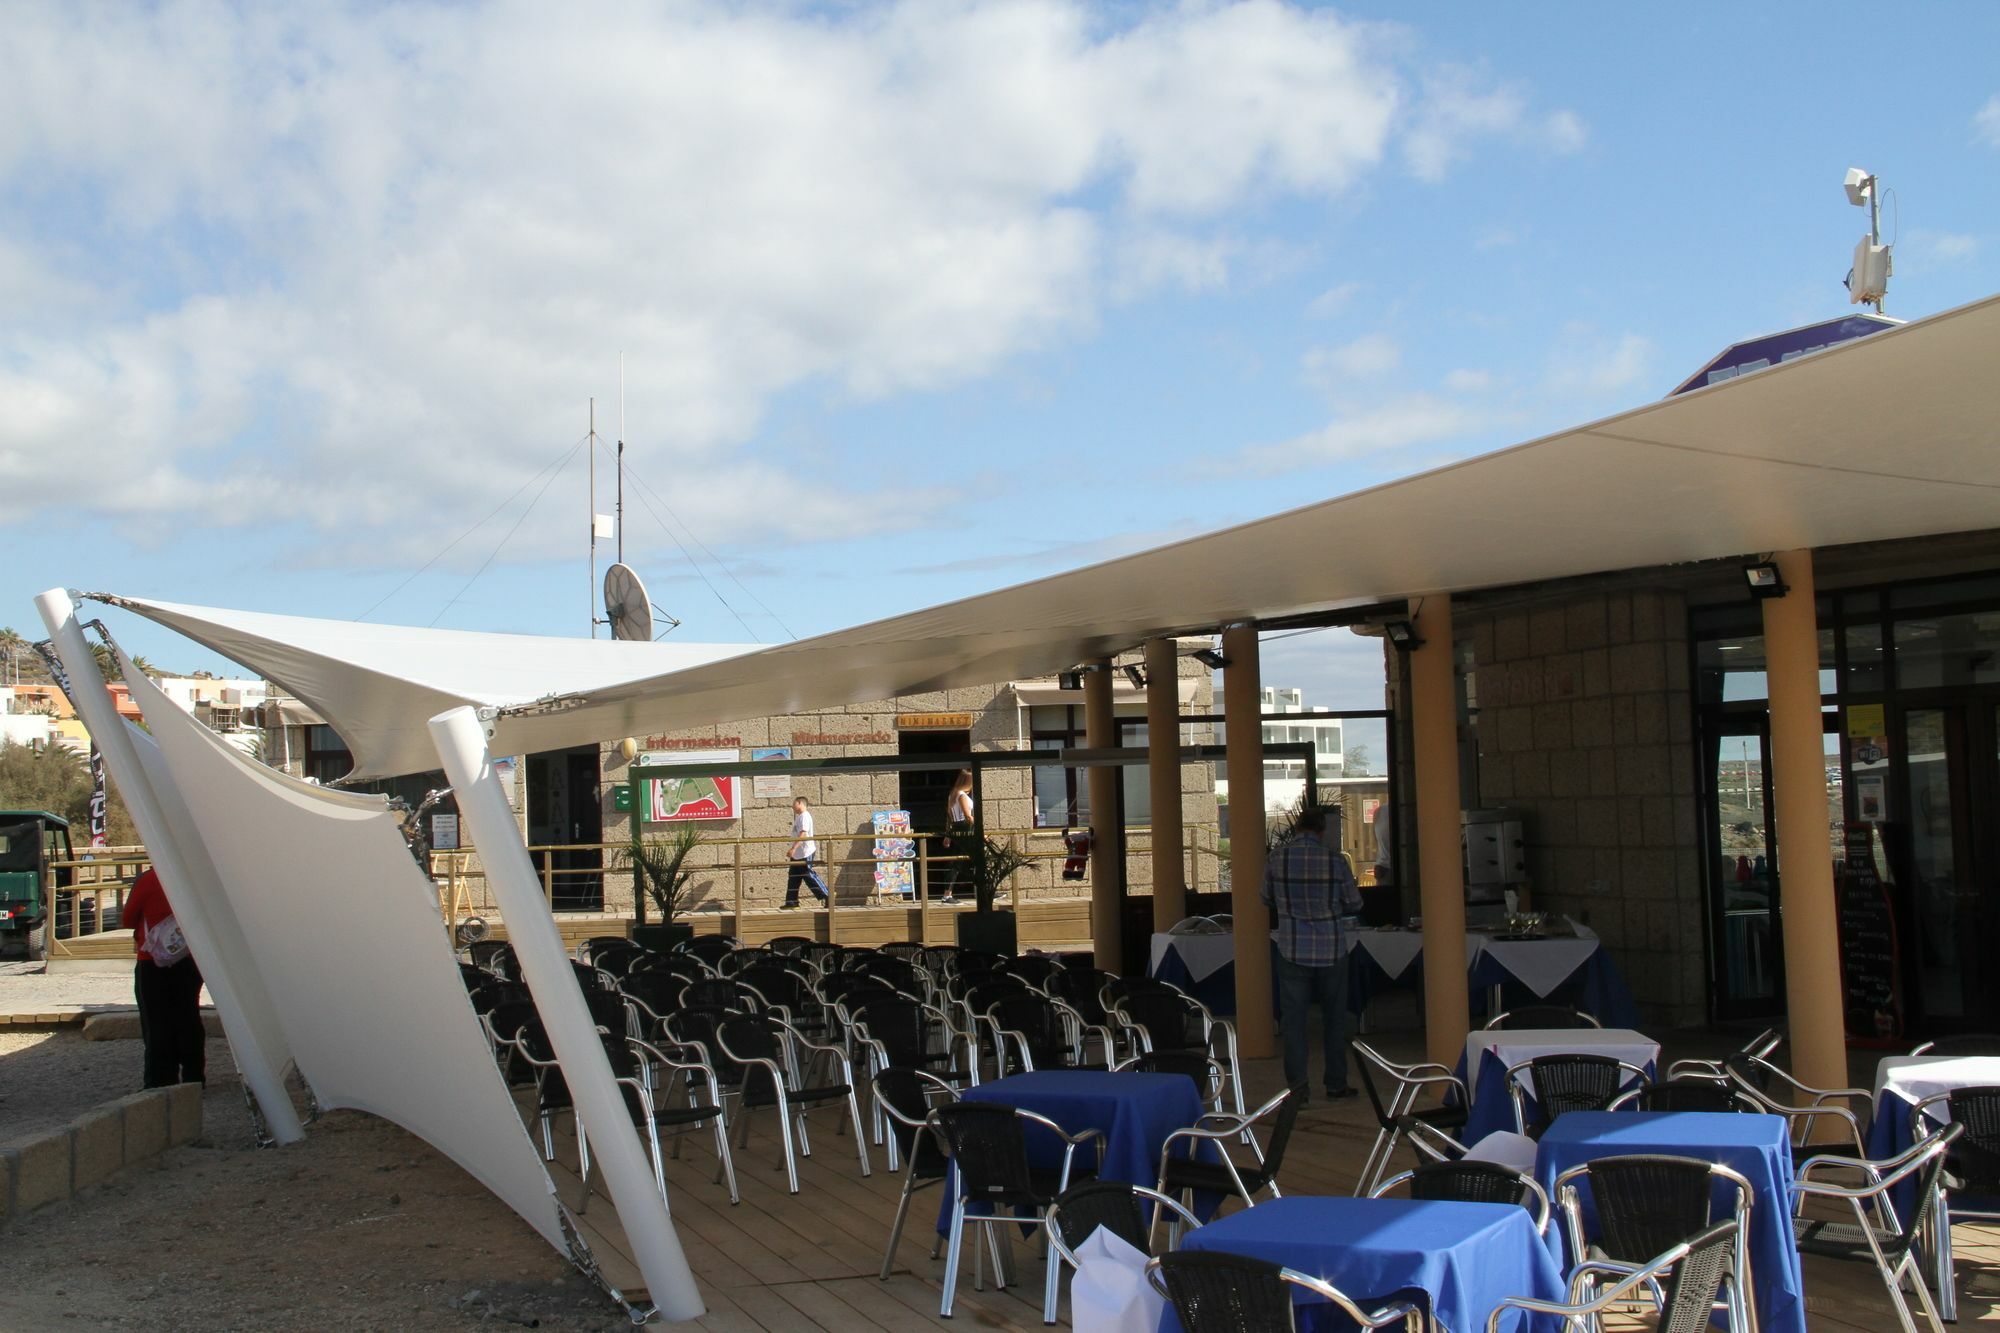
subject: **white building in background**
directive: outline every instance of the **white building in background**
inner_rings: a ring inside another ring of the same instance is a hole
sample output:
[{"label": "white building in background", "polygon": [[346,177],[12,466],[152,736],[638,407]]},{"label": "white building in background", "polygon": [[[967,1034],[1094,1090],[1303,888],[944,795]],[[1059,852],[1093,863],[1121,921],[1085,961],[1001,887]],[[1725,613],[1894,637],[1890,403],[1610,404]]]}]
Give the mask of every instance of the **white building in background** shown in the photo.
[{"label": "white building in background", "polygon": [[[1327,782],[1344,776],[1344,752],[1342,722],[1339,718],[1299,718],[1295,722],[1270,721],[1269,714],[1303,714],[1309,711],[1300,689],[1266,686],[1261,691],[1261,711],[1267,716],[1262,728],[1264,745],[1309,743],[1315,746],[1316,781]],[[1267,787],[1274,782],[1295,782],[1302,791],[1305,777],[1305,762],[1301,759],[1284,756],[1272,756],[1267,753],[1265,767]]]},{"label": "white building in background", "polygon": [[198,675],[190,677],[155,676],[155,683],[171,701],[203,722],[229,743],[250,754],[258,754],[263,743],[263,734],[258,715],[273,688],[265,680],[250,678],[226,678]]},{"label": "white building in background", "polygon": [[0,685],[0,741],[26,745],[39,750],[48,744],[54,731],[56,720],[40,698],[9,685]]}]

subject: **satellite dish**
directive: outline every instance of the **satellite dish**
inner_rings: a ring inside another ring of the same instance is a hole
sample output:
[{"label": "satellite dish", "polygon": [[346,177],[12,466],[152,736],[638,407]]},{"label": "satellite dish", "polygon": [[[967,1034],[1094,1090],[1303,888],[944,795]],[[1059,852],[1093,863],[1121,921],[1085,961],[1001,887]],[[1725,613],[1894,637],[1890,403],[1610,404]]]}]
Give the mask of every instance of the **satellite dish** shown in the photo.
[{"label": "satellite dish", "polygon": [[606,618],[611,627],[613,639],[645,642],[653,641],[653,611],[643,583],[637,573],[628,565],[618,561],[607,569],[604,582],[604,601]]}]

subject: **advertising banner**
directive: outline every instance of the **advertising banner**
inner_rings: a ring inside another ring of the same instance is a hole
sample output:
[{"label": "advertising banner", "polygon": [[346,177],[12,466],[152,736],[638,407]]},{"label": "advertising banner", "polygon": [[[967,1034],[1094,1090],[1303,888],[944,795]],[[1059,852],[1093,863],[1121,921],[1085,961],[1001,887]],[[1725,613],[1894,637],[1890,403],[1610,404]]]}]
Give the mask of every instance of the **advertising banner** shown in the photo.
[{"label": "advertising banner", "polygon": [[[770,798],[789,799],[793,796],[791,774],[776,774],[771,776],[757,775],[752,780],[752,795],[757,798]],[[752,761],[785,760],[791,758],[791,747],[766,747],[751,749]]]},{"label": "advertising banner", "polygon": [[[733,777],[693,777],[649,781],[646,818],[650,822],[679,822],[695,820],[732,820],[738,817],[738,779]],[[707,751],[676,751],[642,752],[638,760],[641,765],[688,765],[709,762],[720,765],[739,763],[739,752],[732,749]]]}]

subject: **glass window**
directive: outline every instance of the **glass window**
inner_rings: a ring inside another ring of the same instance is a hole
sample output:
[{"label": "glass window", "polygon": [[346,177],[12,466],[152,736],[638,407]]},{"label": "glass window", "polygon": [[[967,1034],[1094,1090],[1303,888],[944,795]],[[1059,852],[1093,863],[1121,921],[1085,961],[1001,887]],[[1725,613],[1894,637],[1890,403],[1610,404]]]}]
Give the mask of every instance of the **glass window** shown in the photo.
[{"label": "glass window", "polygon": [[[1768,698],[1767,664],[1762,633],[1699,641],[1696,646],[1697,688],[1701,703],[1724,703],[1756,701]],[[1819,691],[1823,696],[1836,693],[1834,632],[1830,627],[1819,630]]]},{"label": "glass window", "polygon": [[[1141,765],[1128,765],[1120,768],[1125,822],[1128,827],[1149,825],[1151,821],[1149,768]],[[1144,722],[1120,722],[1120,745],[1130,747],[1142,747],[1148,744],[1148,728]]]},{"label": "glass window", "polygon": [[1846,655],[1846,690],[1855,693],[1877,692],[1887,688],[1887,665],[1884,653],[1882,630],[1879,622],[1849,624],[1844,630]]},{"label": "glass window", "polygon": [[1897,684],[1904,689],[1963,686],[2000,683],[2000,610],[1899,621],[1893,629]]},{"label": "glass window", "polygon": [[1897,610],[1928,607],[1971,601],[2000,600],[2000,576],[1986,575],[1897,588],[1890,591],[1890,606]]}]

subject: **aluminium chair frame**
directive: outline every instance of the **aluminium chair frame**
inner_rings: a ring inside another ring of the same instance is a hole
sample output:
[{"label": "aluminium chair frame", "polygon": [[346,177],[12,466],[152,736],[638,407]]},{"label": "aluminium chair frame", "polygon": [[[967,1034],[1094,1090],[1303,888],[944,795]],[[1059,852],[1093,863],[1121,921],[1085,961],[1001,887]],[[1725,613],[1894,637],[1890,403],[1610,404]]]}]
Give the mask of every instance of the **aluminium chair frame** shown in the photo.
[{"label": "aluminium chair frame", "polygon": [[1368,1195],[1389,1165],[1400,1138],[1414,1134],[1416,1125],[1424,1122],[1407,1120],[1424,1088],[1442,1086],[1456,1090],[1461,1105],[1470,1108],[1470,1094],[1465,1082],[1443,1064],[1429,1061],[1400,1066],[1360,1039],[1350,1040],[1350,1050],[1365,1081],[1372,1089],[1373,1070],[1387,1075],[1396,1084],[1386,1107],[1379,1107],[1383,1122],[1378,1120],[1378,1131],[1354,1191],[1356,1198]]},{"label": "aluminium chair frame", "polygon": [[[1526,1191],[1533,1206],[1529,1210],[1534,1220],[1538,1234],[1546,1235],[1553,1217],[1553,1205],[1549,1194],[1531,1174],[1518,1171],[1498,1163],[1484,1163],[1517,1179]],[[1367,1197],[1376,1198],[1385,1197],[1388,1192],[1407,1181],[1413,1181],[1419,1172],[1415,1169],[1399,1173],[1380,1182]],[[1461,1162],[1465,1160],[1462,1156],[1452,1161]]]},{"label": "aluminium chair frame", "polygon": [[[1942,1158],[1963,1127],[1950,1124],[1893,1158],[1880,1161],[1829,1154],[1814,1155],[1798,1165],[1792,1187],[1795,1224],[1807,1199],[1814,1197],[1847,1201],[1895,1308],[1904,1333],[1919,1333],[1900,1286],[1906,1277],[1915,1290],[1935,1333],[1943,1333],[1943,1318],[1924,1280],[1915,1245],[1910,1245],[1896,1264],[1891,1265],[1881,1245],[1877,1227],[1870,1225],[1864,1205],[1872,1203],[1885,1230],[1900,1231],[1902,1227],[1889,1193],[1896,1185],[1925,1169],[1933,1158]],[[1870,1182],[1865,1186],[1846,1186],[1811,1180],[1812,1173],[1823,1168],[1857,1172]],[[1926,1201],[1919,1198],[1917,1206],[1922,1211]]]},{"label": "aluminium chair frame", "polygon": [[[1532,1081],[1532,1070],[1537,1060],[1565,1057],[1536,1057],[1509,1066],[1505,1073],[1507,1091],[1511,1100],[1517,1132],[1534,1136],[1528,1128],[1526,1099],[1530,1093],[1523,1081]],[[1653,1082],[1645,1068],[1623,1060],[1612,1060],[1621,1076],[1618,1086],[1606,1101],[1606,1108],[1620,1096],[1636,1087],[1641,1088]],[[1588,1051],[1567,1054],[1592,1055]],[[1547,1118],[1552,1123],[1555,1116]],[[1597,1057],[1607,1060],[1611,1057]]]},{"label": "aluminium chair frame", "polygon": [[[734,1093],[738,1100],[739,1133],[747,1135],[751,1107],[746,1096],[750,1086],[748,1068],[757,1067],[768,1071],[778,1117],[790,1194],[799,1194],[798,1156],[812,1156],[805,1118],[808,1106],[792,1107],[789,1094],[798,1093],[796,1047],[829,1057],[842,1074],[862,1177],[871,1175],[867,1149],[867,1134],[863,1125],[851,1062],[842,1047],[809,1042],[793,1026],[769,1014],[734,1016],[757,1019],[777,1028],[783,1062],[762,1056],[740,1054],[730,1049],[722,1022],[716,1026],[716,1040],[724,1058],[745,1069],[745,1077]],[[796,1148],[794,1140],[794,1119],[797,1127]]]},{"label": "aluminium chair frame", "polygon": [[[1586,1300],[1573,1299],[1579,1288],[1575,1279],[1589,1280],[1602,1265],[1592,1262],[1580,1263],[1572,1274],[1571,1302],[1556,1302],[1528,1297],[1507,1297],[1487,1316],[1486,1333],[1499,1333],[1503,1315],[1511,1309],[1560,1317],[1566,1328],[1596,1329],[1601,1315],[1613,1306],[1634,1301],[1642,1290],[1657,1301],[1663,1279],[1699,1245],[1715,1239],[1718,1231],[1737,1228],[1733,1220],[1715,1224],[1699,1235],[1676,1245],[1637,1268],[1622,1272],[1615,1284]],[[1742,1243],[1740,1235],[1734,1243],[1739,1250]]]},{"label": "aluminium chair frame", "polygon": [[[1737,1238],[1732,1248],[1729,1315],[1731,1331],[1756,1328],[1754,1282],[1748,1247],[1755,1190],[1744,1175],[1722,1164],[1690,1157],[1684,1160],[1707,1168],[1712,1186],[1718,1178],[1731,1184],[1737,1193],[1732,1219],[1737,1228]],[[1569,1252],[1577,1258],[1579,1269],[1586,1266],[1582,1258],[1587,1254],[1581,1200],[1574,1181],[1588,1176],[1593,1162],[1588,1162],[1559,1173],[1553,1182],[1557,1207],[1562,1216]],[[1589,1268],[1609,1274],[1630,1273],[1646,1265],[1630,1261],[1603,1259],[1588,1261]],[[1606,1154],[1607,1158],[1622,1156],[1659,1157],[1667,1154]],[[1712,1221],[1702,1234],[1707,1235],[1717,1224]],[[1579,1290],[1576,1277],[1572,1277],[1572,1292]]]},{"label": "aluminium chair frame", "polygon": [[[1389,1328],[1400,1324],[1407,1333],[1425,1333],[1425,1314],[1416,1304],[1406,1301],[1393,1302],[1372,1312],[1363,1310],[1353,1299],[1326,1281],[1290,1268],[1280,1267],[1278,1277],[1284,1283],[1310,1291],[1333,1304],[1363,1329]],[[1149,1285],[1172,1305],[1172,1300],[1164,1284],[1161,1258],[1150,1260],[1145,1271]]]},{"label": "aluminium chair frame", "polygon": [[[1043,1323],[1051,1326],[1058,1322],[1061,1277],[1064,1264],[1073,1269],[1080,1268],[1081,1260],[1062,1238],[1059,1222],[1061,1203],[1060,1197],[1045,1213],[1045,1235],[1050,1252],[1046,1264]],[[1198,1217],[1186,1206],[1152,1187],[1126,1182],[1126,1188],[1154,1204],[1147,1231],[1149,1238],[1157,1228],[1160,1208],[1164,1207],[1177,1214],[1176,1228],[1182,1225],[1197,1227],[1201,1224]]]},{"label": "aluminium chair frame", "polygon": [[[915,1120],[899,1111],[882,1096],[877,1081],[871,1078],[871,1094],[878,1115],[885,1116],[912,1131],[911,1146],[897,1209],[885,1249],[880,1279],[887,1282],[892,1273],[894,1257],[905,1224],[912,1194],[932,1184],[944,1184],[949,1178],[949,1172],[921,1181],[916,1180],[915,1171],[919,1156],[920,1135],[930,1135],[934,1146],[942,1155],[943,1147],[928,1119]],[[947,1103],[958,1100],[957,1090],[927,1071],[911,1071],[924,1083],[936,1084],[936,1088],[927,1088],[925,1093],[942,1092]],[[885,1135],[889,1171],[899,1170],[899,1147],[893,1129]],[[931,1258],[936,1259],[942,1243],[941,1236],[931,1249]]]},{"label": "aluminium chair frame", "polygon": [[[2000,1212],[1988,1209],[1962,1209],[1955,1212],[1950,1202],[1950,1189],[1942,1176],[1931,1216],[1932,1234],[1929,1243],[1940,1312],[1947,1323],[1957,1320],[1956,1277],[1952,1227],[1957,1221],[1991,1223],[2000,1221]],[[1945,1103],[1948,1109],[1954,1095],[1968,1090],[1963,1088],[1927,1096],[1911,1107],[1910,1116],[1912,1142],[1916,1143],[1937,1132],[1941,1123],[1930,1118],[1928,1108],[1934,1103]]]}]

